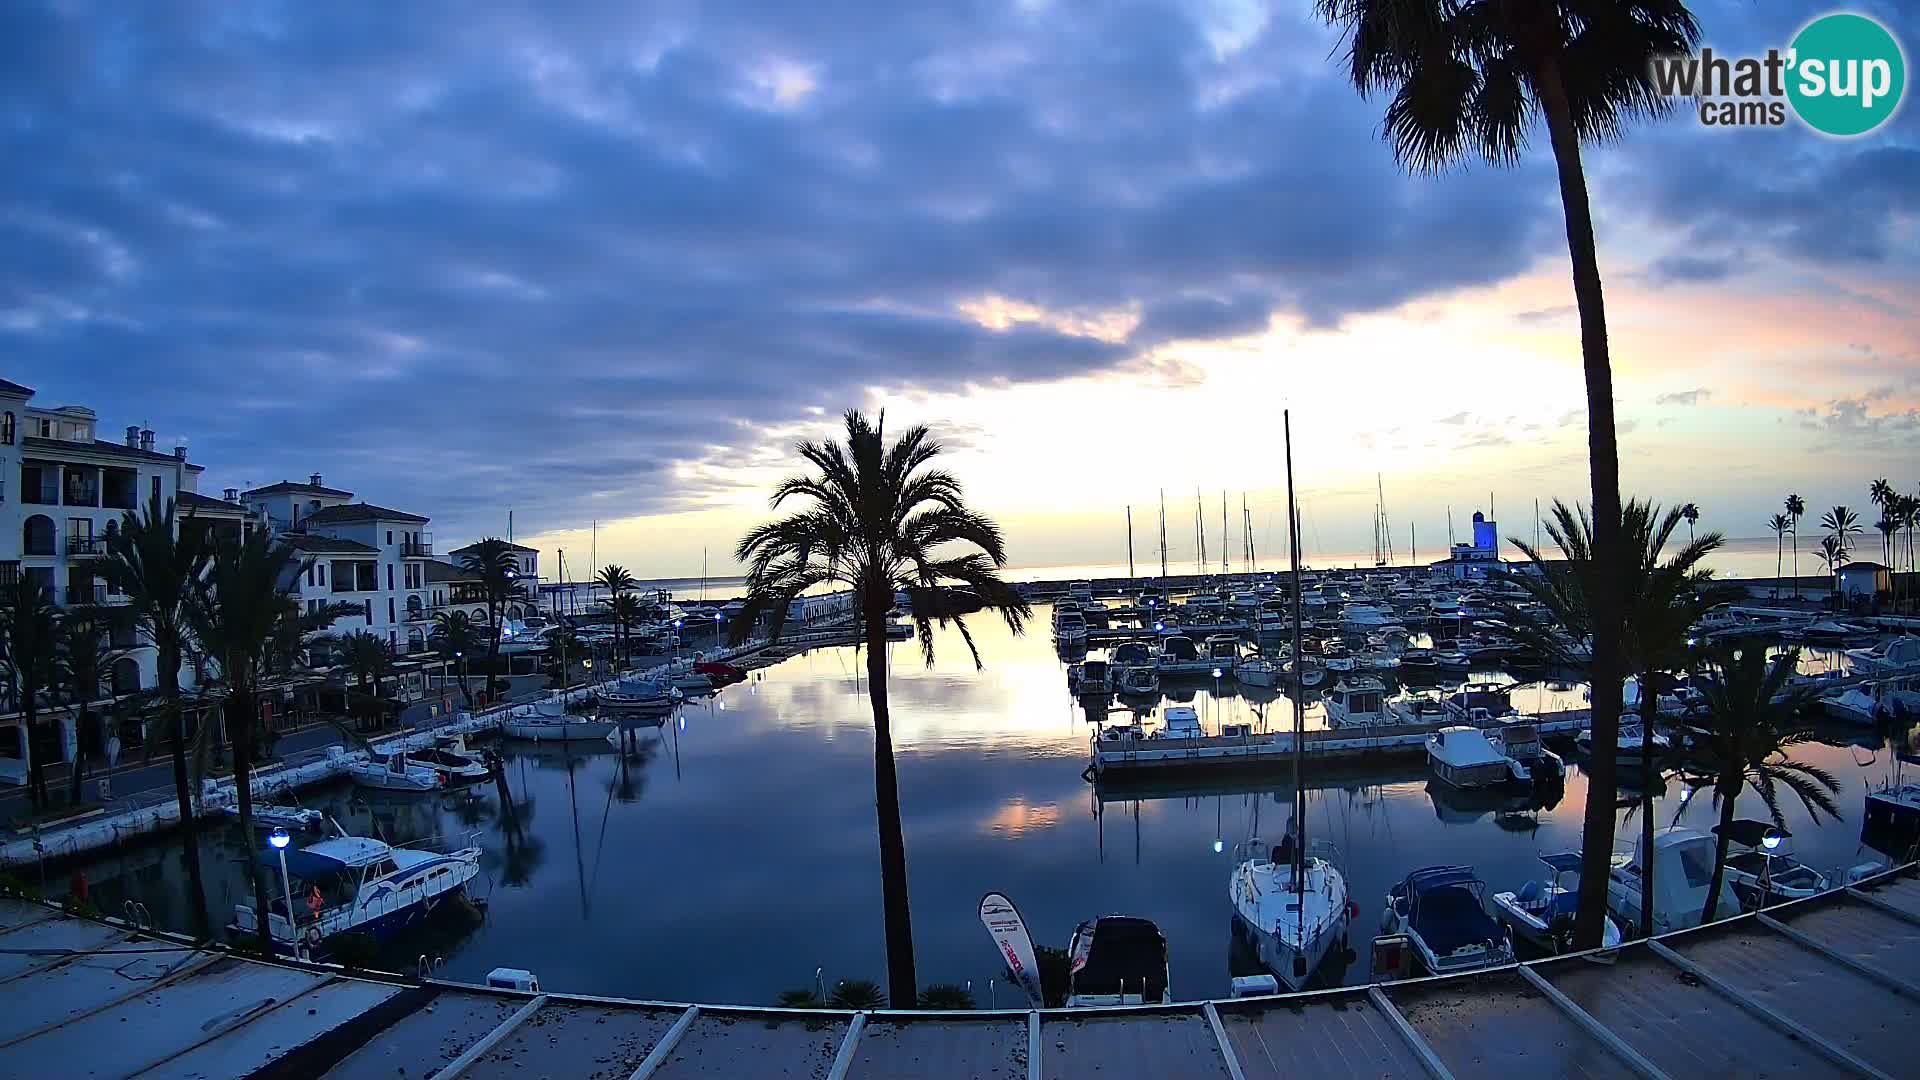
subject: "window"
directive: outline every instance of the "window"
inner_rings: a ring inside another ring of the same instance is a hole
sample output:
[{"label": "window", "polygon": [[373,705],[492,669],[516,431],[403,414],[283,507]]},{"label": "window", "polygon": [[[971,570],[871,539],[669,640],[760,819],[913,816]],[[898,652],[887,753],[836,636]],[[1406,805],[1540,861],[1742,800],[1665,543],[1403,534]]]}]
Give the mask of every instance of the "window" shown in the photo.
[{"label": "window", "polygon": [[388,621],[391,623],[395,621],[395,606],[393,597],[389,597],[387,601]]},{"label": "window", "polygon": [[325,563],[317,563],[316,568],[318,572],[318,584],[322,586],[327,585],[327,572]]},{"label": "window", "polygon": [[151,499],[152,503],[158,506],[161,495],[161,478],[157,475],[151,478]]},{"label": "window", "polygon": [[315,586],[315,565],[308,565],[306,572],[306,584],[309,586]]},{"label": "window", "polygon": [[389,629],[389,644],[391,648],[397,646],[397,633],[393,630]]},{"label": "window", "polygon": [[9,410],[0,415],[0,444],[11,445],[15,442],[16,420],[15,413]]},{"label": "window", "polygon": [[363,606],[364,618],[370,627],[373,621],[371,603],[370,598],[363,600]]},{"label": "window", "polygon": [[391,530],[387,530],[385,535],[386,537],[385,543],[390,546],[393,544],[393,533]]},{"label": "window", "polygon": [[392,564],[388,564],[386,568],[386,587],[390,592],[394,587],[394,581],[393,568]]},{"label": "window", "polygon": [[46,438],[51,438],[53,435],[53,429],[51,421],[45,418],[35,418],[37,437]]}]

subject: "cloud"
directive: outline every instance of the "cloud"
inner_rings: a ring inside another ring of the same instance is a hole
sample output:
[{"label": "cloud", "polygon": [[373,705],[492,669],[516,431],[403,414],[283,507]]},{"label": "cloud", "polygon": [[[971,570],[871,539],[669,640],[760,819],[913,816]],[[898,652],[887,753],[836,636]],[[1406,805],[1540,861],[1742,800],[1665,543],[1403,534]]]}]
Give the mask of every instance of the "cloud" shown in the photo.
[{"label": "cloud", "polygon": [[1738,260],[1733,256],[1708,257],[1680,254],[1671,254],[1656,259],[1650,267],[1649,276],[1655,283],[1702,283],[1723,281],[1733,273]]},{"label": "cloud", "polygon": [[1712,397],[1713,392],[1710,388],[1700,387],[1689,390],[1659,394],[1654,400],[1656,405],[1695,406]]},{"label": "cloud", "polygon": [[1573,305],[1561,305],[1544,308],[1529,310],[1516,313],[1512,317],[1515,322],[1522,325],[1535,326],[1558,322],[1577,315],[1577,307]]},{"label": "cloud", "polygon": [[1461,411],[1439,419],[1437,423],[1448,425],[1463,425],[1469,422],[1472,417],[1471,413],[1467,411]]}]

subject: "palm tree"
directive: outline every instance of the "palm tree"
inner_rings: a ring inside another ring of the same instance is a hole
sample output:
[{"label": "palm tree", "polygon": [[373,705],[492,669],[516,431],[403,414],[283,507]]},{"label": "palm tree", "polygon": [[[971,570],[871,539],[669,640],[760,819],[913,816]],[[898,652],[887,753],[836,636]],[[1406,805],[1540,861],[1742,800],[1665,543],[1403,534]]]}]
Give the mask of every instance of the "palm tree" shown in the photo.
[{"label": "palm tree", "polygon": [[1694,528],[1700,517],[1700,512],[1696,504],[1689,502],[1680,508],[1680,515],[1687,523],[1689,530],[1689,543],[1693,542]]},{"label": "palm tree", "polygon": [[487,664],[488,693],[491,698],[500,642],[502,617],[507,601],[514,595],[517,567],[511,544],[494,537],[488,537],[471,546],[462,557],[462,569],[478,576],[486,598],[489,629]]},{"label": "palm tree", "polygon": [[[233,766],[241,836],[252,838],[251,766],[260,713],[258,692],[290,603],[296,602],[300,578],[307,568],[291,546],[275,540],[264,530],[252,530],[243,539],[220,541],[208,566],[206,588],[195,593],[187,611],[194,636],[217,665],[226,693],[224,712],[227,734],[233,750]],[[266,877],[250,858],[248,868],[253,887],[259,943],[263,953],[271,955],[272,945]]]},{"label": "palm tree", "polygon": [[383,707],[382,680],[393,673],[394,667],[389,643],[367,630],[359,630],[340,637],[335,644],[342,663],[369,692],[373,702],[374,715],[380,715]]},{"label": "palm tree", "polygon": [[[1535,119],[1544,119],[1556,163],[1581,327],[1589,429],[1589,454],[1598,566],[1619,565],[1621,508],[1612,376],[1602,287],[1580,143],[1607,141],[1621,134],[1630,119],[1662,113],[1669,105],[1651,80],[1653,57],[1691,52],[1699,32],[1692,15],[1680,0],[1640,0],[1631,4],[1596,4],[1579,0],[1463,3],[1447,0],[1315,0],[1320,16],[1349,34],[1350,78],[1362,94],[1391,93],[1383,124],[1399,162],[1416,171],[1433,173],[1476,154],[1499,166],[1519,163]],[[1624,662],[1615,590],[1601,586],[1592,594],[1594,737],[1611,745],[1618,722]],[[1610,851],[1615,795],[1612,757],[1605,755],[1590,778],[1586,815],[1586,869],[1583,895],[1603,885]],[[1582,948],[1601,944],[1601,912],[1583,907],[1578,933]]]},{"label": "palm tree", "polygon": [[[473,651],[478,641],[477,632],[468,613],[462,610],[438,612],[435,617],[435,636],[442,640],[441,648],[462,659]],[[471,711],[473,702],[469,691],[465,663],[459,665],[458,680],[466,707]]]},{"label": "palm tree", "polygon": [[[1869,487],[1870,501],[1882,510],[1881,519],[1886,520],[1891,516],[1889,512],[1896,494],[1889,481],[1884,477],[1872,481]],[[1892,554],[1889,535],[1883,546],[1883,556],[1891,566]]]},{"label": "palm tree", "polygon": [[[749,566],[746,608],[732,623],[732,638],[741,641],[763,615],[769,618],[769,635],[778,639],[793,600],[815,588],[835,584],[853,589],[863,615],[869,692],[875,727],[875,782],[889,988],[893,1001],[913,1001],[917,993],[905,852],[890,722],[885,627],[898,590],[907,591],[924,661],[934,662],[933,620],[947,621],[936,601],[943,582],[965,584],[1017,634],[1022,632],[1032,608],[997,572],[1006,562],[1001,530],[991,520],[967,508],[958,479],[929,465],[943,451],[924,426],[911,427],[889,446],[884,434],[884,414],[874,423],[855,410],[844,415],[846,442],[804,440],[796,451],[815,471],[782,481],[770,502],[777,509],[792,498],[810,506],[752,529],[737,545],[735,558]],[[962,617],[952,619],[979,667],[980,655]]]},{"label": "palm tree", "polygon": [[1798,600],[1798,580],[1797,561],[1798,557],[1797,530],[1798,521],[1806,514],[1806,504],[1802,497],[1796,493],[1788,495],[1784,502],[1784,508],[1791,522],[1790,531],[1793,537],[1793,566],[1794,572],[1793,599]]},{"label": "palm tree", "polygon": [[152,500],[143,513],[126,512],[118,530],[107,536],[107,557],[99,567],[103,576],[128,598],[128,607],[139,629],[156,650],[157,685],[163,726],[170,744],[184,858],[187,866],[196,931],[203,938],[210,934],[187,757],[186,717],[179,676],[190,643],[187,616],[192,599],[202,588],[209,554],[206,530],[189,526],[193,516],[177,521],[175,503]]},{"label": "palm tree", "polygon": [[[630,658],[630,626],[642,617],[644,607],[639,596],[630,592],[623,592],[615,595],[608,600],[608,609],[616,630],[616,645],[619,656],[616,661],[616,666],[624,666],[618,662]],[[625,647],[619,647],[622,642],[629,642]]]},{"label": "palm tree", "polygon": [[19,573],[13,584],[0,593],[0,665],[13,706],[20,711],[28,741],[29,773],[29,797],[36,811],[50,810],[51,802],[44,775],[44,761],[52,752],[41,726],[39,712],[42,696],[55,688],[59,659],[58,652],[61,616],[48,590],[38,578]]},{"label": "palm tree", "polygon": [[113,613],[111,609],[89,606],[71,609],[60,623],[57,649],[62,687],[69,709],[74,715],[78,751],[70,773],[69,802],[78,804],[81,798],[87,733],[95,731],[96,718],[90,705],[102,697],[101,688],[106,674],[124,651],[115,647],[111,639]]},{"label": "palm tree", "polygon": [[[1565,559],[1549,561],[1522,539],[1510,539],[1528,559],[1531,572],[1512,578],[1545,609],[1551,622],[1544,624],[1515,606],[1503,611],[1519,635],[1542,652],[1570,666],[1581,666],[1580,647],[1594,626],[1590,599],[1598,588],[1616,588],[1622,607],[1625,652],[1630,669],[1639,678],[1641,720],[1645,731],[1652,731],[1657,697],[1653,675],[1685,663],[1689,628],[1707,608],[1712,571],[1700,567],[1705,558],[1725,542],[1720,532],[1709,532],[1663,560],[1663,553],[1683,517],[1684,508],[1660,509],[1640,500],[1629,500],[1622,509],[1621,532],[1629,559],[1617,574],[1602,574],[1593,555],[1595,524],[1584,511],[1556,500],[1547,530]],[[1652,851],[1653,809],[1658,769],[1653,755],[1644,755],[1640,784],[1648,801],[1641,819],[1644,850]],[[1598,873],[1599,888],[1589,897],[1583,872],[1581,915],[1591,902],[1604,914],[1606,871]],[[1642,934],[1651,933],[1653,889],[1642,889]],[[1594,761],[1614,756],[1618,741],[1594,736]],[[1611,814],[1603,856],[1611,855]]]},{"label": "palm tree", "polygon": [[1778,579],[1782,574],[1783,570],[1785,534],[1792,526],[1791,520],[1784,513],[1776,513],[1768,520],[1768,528],[1776,533],[1776,575],[1773,591],[1774,597],[1778,595]]},{"label": "palm tree", "polygon": [[1767,662],[1765,643],[1757,641],[1717,647],[1710,664],[1712,675],[1705,681],[1701,728],[1691,749],[1697,765],[1707,771],[1721,815],[1714,869],[1701,919],[1709,922],[1719,904],[1736,799],[1748,785],[1759,794],[1776,826],[1784,824],[1777,798],[1782,786],[1796,795],[1816,823],[1822,813],[1838,819],[1841,815],[1832,795],[1840,790],[1838,782],[1829,772],[1811,764],[1794,761],[1787,752],[1794,746],[1811,740],[1811,730],[1798,718],[1814,696],[1810,688],[1790,686],[1789,679],[1798,667],[1799,651],[1792,648]]},{"label": "palm tree", "polygon": [[[608,590],[610,611],[617,606],[620,599],[635,587],[635,578],[619,564],[610,564],[600,570],[595,579],[596,584]],[[628,635],[627,627],[615,614],[616,651],[625,656],[627,651],[619,647],[624,643]],[[638,608],[637,602],[633,607]]]},{"label": "palm tree", "polygon": [[1836,595],[1838,591],[1837,571],[1850,555],[1850,537],[1861,530],[1857,514],[1845,505],[1836,505],[1823,515],[1820,524],[1828,533],[1822,544],[1823,555],[1827,563],[1832,585]]},{"label": "palm tree", "polygon": [[1821,554],[1827,566],[1830,578],[1830,595],[1837,597],[1839,592],[1837,572],[1841,565],[1846,559],[1848,554],[1841,540],[1834,533],[1823,537],[1821,543]]}]

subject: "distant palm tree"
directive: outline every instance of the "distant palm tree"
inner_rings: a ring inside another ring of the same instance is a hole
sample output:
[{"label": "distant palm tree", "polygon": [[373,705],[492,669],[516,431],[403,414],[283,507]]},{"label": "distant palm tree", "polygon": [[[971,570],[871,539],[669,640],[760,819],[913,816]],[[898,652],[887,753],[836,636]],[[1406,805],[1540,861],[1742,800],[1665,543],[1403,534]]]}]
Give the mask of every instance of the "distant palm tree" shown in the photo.
[{"label": "distant palm tree", "polygon": [[1850,538],[1861,530],[1857,514],[1845,505],[1836,505],[1823,515],[1820,525],[1828,534],[1821,546],[1832,580],[1834,591],[1838,593],[1838,581],[1837,574],[1840,567],[1850,556]]},{"label": "distant palm tree", "polygon": [[1786,514],[1776,513],[1768,520],[1768,528],[1776,533],[1776,575],[1772,594],[1777,597],[1779,590],[1779,578],[1783,572],[1785,534],[1792,526],[1791,520]]},{"label": "distant palm tree", "polygon": [[[242,539],[220,541],[208,566],[205,588],[194,593],[188,608],[188,620],[197,641],[217,665],[226,693],[224,712],[226,732],[232,748],[240,834],[250,840],[256,835],[252,830],[251,770],[261,714],[259,693],[289,605],[294,603],[306,565],[291,546],[272,538],[266,530],[252,530]],[[250,857],[248,868],[254,891],[256,929],[263,954],[272,954],[266,876]],[[296,913],[287,912],[290,923]]]},{"label": "distant palm tree", "polygon": [[1890,576],[1890,587],[1895,569],[1895,539],[1901,527],[1901,523],[1897,515],[1897,507],[1890,502],[1884,509],[1874,526],[1883,536],[1883,553]]},{"label": "distant palm tree", "polygon": [[211,933],[197,839],[198,831],[187,758],[188,737],[180,674],[191,643],[187,622],[189,607],[202,586],[210,553],[206,530],[194,526],[192,514],[177,520],[174,500],[162,504],[150,500],[143,513],[126,512],[118,530],[107,535],[107,558],[100,563],[100,573],[129,599],[127,605],[140,631],[155,648],[161,722],[171,750],[183,856],[187,867],[196,934],[204,938]]},{"label": "distant palm tree", "polygon": [[[1887,520],[1896,493],[1889,481],[1883,477],[1873,481],[1869,486],[1870,501],[1882,510],[1881,519]],[[1892,551],[1889,539],[1883,546],[1883,557],[1891,566],[1892,560]]]},{"label": "distant palm tree", "polygon": [[616,667],[624,666],[631,654],[631,626],[641,618],[645,609],[640,597],[632,592],[621,592],[611,597],[608,602],[608,610],[616,631]]},{"label": "distant palm tree", "polygon": [[342,664],[369,692],[373,700],[372,713],[376,717],[382,714],[385,706],[381,683],[394,672],[394,661],[389,643],[370,631],[359,630],[339,637],[336,641],[336,649]]},{"label": "distant palm tree", "polygon": [[54,690],[58,678],[61,611],[53,603],[50,591],[35,577],[22,573],[0,593],[0,667],[13,708],[20,712],[28,742],[28,783],[30,803],[39,811],[52,808],[44,773],[46,759],[52,754],[46,732],[41,731],[40,710],[43,696]]},{"label": "distant palm tree", "polygon": [[[1669,106],[1652,81],[1652,60],[1659,56],[1690,53],[1699,33],[1694,17],[1680,0],[1643,0],[1630,4],[1597,4],[1573,0],[1539,0],[1533,3],[1410,3],[1405,0],[1315,0],[1320,17],[1346,32],[1351,80],[1362,94],[1391,93],[1382,125],[1398,161],[1413,171],[1437,173],[1473,155],[1502,166],[1521,161],[1535,120],[1544,120],[1557,170],[1581,330],[1597,561],[1602,568],[1619,565],[1621,501],[1612,375],[1601,278],[1581,146],[1619,137],[1630,120],[1664,112]],[[1593,712],[1600,734],[1616,725],[1624,664],[1615,591],[1603,585],[1593,595]],[[1588,840],[1587,894],[1604,885],[1606,865],[1595,861],[1610,851],[1615,798],[1611,756],[1591,774],[1585,817]],[[1601,912],[1583,907],[1577,934],[1582,948],[1601,944]]]},{"label": "distant palm tree", "polygon": [[1701,921],[1710,921],[1719,903],[1736,800],[1748,785],[1760,795],[1775,825],[1785,825],[1777,799],[1781,786],[1797,795],[1816,823],[1822,813],[1837,819],[1842,816],[1832,795],[1840,790],[1836,778],[1820,767],[1791,759],[1789,749],[1812,739],[1810,728],[1799,719],[1814,695],[1810,688],[1790,686],[1789,680],[1798,667],[1799,651],[1791,648],[1768,663],[1764,641],[1718,646],[1711,655],[1710,675],[1702,689],[1705,700],[1696,723],[1700,726],[1690,752],[1712,786],[1721,813],[1715,862]]},{"label": "distant palm tree", "polygon": [[[1685,664],[1690,627],[1707,609],[1713,572],[1700,564],[1725,542],[1720,532],[1709,532],[1668,557],[1666,548],[1683,517],[1684,508],[1661,509],[1649,503],[1629,499],[1622,509],[1621,531],[1631,558],[1624,575],[1614,575],[1612,586],[1620,590],[1628,665],[1638,678],[1640,718],[1645,731],[1652,732],[1656,718],[1657,674]],[[1583,666],[1579,650],[1593,623],[1589,597],[1607,576],[1600,573],[1592,557],[1594,526],[1586,514],[1556,501],[1547,531],[1561,549],[1564,560],[1547,560],[1527,542],[1510,539],[1528,559],[1530,572],[1513,578],[1548,614],[1552,623],[1544,624],[1516,606],[1505,606],[1504,615],[1524,640],[1569,666]],[[1641,823],[1643,849],[1651,852],[1658,767],[1654,754],[1643,754],[1640,782],[1646,801]],[[1650,875],[1642,887],[1641,934],[1651,934],[1653,889]],[[1597,729],[1593,742],[1595,759],[1618,750],[1612,735],[1604,744]],[[1602,872],[1598,897],[1581,899],[1605,907],[1605,876]],[[1605,853],[1610,859],[1612,838],[1609,833]]]},{"label": "distant palm tree", "polygon": [[[617,564],[611,564],[601,569],[594,582],[609,591],[609,607],[610,611],[622,596],[633,590],[637,582],[624,567]],[[626,627],[615,614],[615,642],[616,650],[623,658],[629,651],[623,647],[628,636]]]},{"label": "distant palm tree", "polygon": [[1689,543],[1693,542],[1694,528],[1700,517],[1700,512],[1696,504],[1689,502],[1681,508],[1680,513],[1688,525],[1689,529]]},{"label": "distant palm tree", "polygon": [[441,641],[440,647],[445,653],[452,654],[456,662],[458,680],[466,707],[471,711],[473,703],[469,689],[465,663],[460,662],[474,651],[478,644],[478,634],[469,614],[462,610],[441,611],[435,615],[435,637]]},{"label": "distant palm tree", "polygon": [[516,592],[517,563],[511,545],[497,538],[488,537],[471,546],[462,557],[462,569],[477,576],[486,599],[489,630],[487,657],[488,697],[491,698],[500,645],[503,612],[508,601]]},{"label": "distant palm tree", "polygon": [[1836,597],[1839,595],[1839,581],[1837,574],[1840,567],[1846,560],[1848,553],[1837,535],[1830,534],[1823,537],[1821,543],[1821,551],[1823,559],[1827,566],[1830,579],[1830,594]]},{"label": "distant palm tree", "polygon": [[60,623],[57,648],[61,689],[74,719],[78,752],[70,770],[69,801],[77,804],[81,798],[88,737],[101,735],[98,719],[90,706],[103,698],[102,685],[113,663],[128,652],[112,644],[112,625],[119,612],[110,608],[87,606],[70,609]]},{"label": "distant palm tree", "polygon": [[1797,533],[1798,521],[1806,514],[1806,503],[1799,494],[1791,494],[1784,500],[1784,508],[1791,522],[1790,531],[1793,537],[1793,569],[1794,573],[1793,598],[1798,600],[1798,577],[1797,562],[1798,556]]},{"label": "distant palm tree", "polygon": [[[911,427],[889,446],[884,433],[884,414],[874,423],[855,410],[844,415],[846,442],[801,442],[797,452],[815,471],[782,481],[771,500],[776,509],[791,499],[809,502],[809,507],[753,528],[737,545],[736,558],[749,567],[745,608],[732,625],[732,638],[741,641],[762,616],[769,618],[771,637],[779,638],[792,601],[818,587],[834,585],[853,589],[864,624],[869,695],[874,719],[875,779],[889,990],[894,1001],[909,1002],[917,995],[906,861],[889,710],[886,623],[898,591],[908,594],[924,660],[931,666],[934,656],[933,619],[945,622],[938,589],[949,581],[969,586],[987,609],[997,611],[1014,634],[1022,632],[1032,608],[998,573],[1007,558],[1000,530],[991,520],[967,508],[958,478],[928,466],[943,451],[925,427]],[[952,619],[979,666],[980,656],[962,618]]]}]

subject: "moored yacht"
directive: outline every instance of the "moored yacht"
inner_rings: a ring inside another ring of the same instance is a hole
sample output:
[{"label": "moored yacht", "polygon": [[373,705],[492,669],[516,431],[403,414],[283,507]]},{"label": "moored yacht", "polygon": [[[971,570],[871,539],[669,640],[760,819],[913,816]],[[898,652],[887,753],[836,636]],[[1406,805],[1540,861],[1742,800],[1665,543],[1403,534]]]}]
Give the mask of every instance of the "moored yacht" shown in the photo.
[{"label": "moored yacht", "polygon": [[[293,953],[297,946],[323,952],[326,940],[349,930],[382,939],[425,917],[443,900],[459,893],[479,872],[480,849],[472,846],[447,854],[393,847],[376,839],[344,835],[284,850],[288,880],[270,906],[269,929],[276,951]],[[231,931],[242,937],[256,933],[256,912],[252,904],[237,904]],[[283,897],[288,894],[305,899],[289,917]],[[264,872],[278,861],[275,854],[260,852]]]},{"label": "moored yacht", "polygon": [[1291,833],[1276,852],[1258,840],[1240,846],[1236,853],[1237,867],[1230,881],[1229,896],[1237,923],[1247,928],[1262,964],[1290,990],[1301,990],[1331,952],[1346,949],[1348,929],[1353,913],[1344,877],[1335,865],[1332,845],[1317,841],[1312,852],[1303,856],[1295,851]]},{"label": "moored yacht", "polygon": [[1156,666],[1161,676],[1194,675],[1205,675],[1210,673],[1215,665],[1211,660],[1202,655],[1192,639],[1184,635],[1171,635],[1161,640],[1159,653],[1156,659]]},{"label": "moored yacht", "polygon": [[[1669,827],[1656,832],[1653,917],[1655,934],[1694,927],[1700,924],[1716,855],[1715,839],[1694,829]],[[1614,854],[1608,882],[1608,908],[1623,926],[1638,926],[1645,853],[1637,842],[1632,855]],[[1731,889],[1723,889],[1715,910],[1715,918],[1740,914],[1740,902]]]},{"label": "moored yacht", "polygon": [[1406,934],[1427,975],[1444,975],[1507,964],[1513,961],[1512,937],[1487,911],[1484,900],[1485,886],[1470,866],[1432,866],[1411,872],[1389,891],[1381,923],[1383,934]]},{"label": "moored yacht", "polygon": [[1167,939],[1152,921],[1134,917],[1110,915],[1080,923],[1069,942],[1069,984],[1066,1005],[1071,1008],[1167,1004],[1170,999]]},{"label": "moored yacht", "polygon": [[370,752],[369,758],[349,762],[346,770],[353,783],[361,787],[379,790],[407,792],[435,792],[445,787],[447,781],[440,772],[422,765],[413,764],[405,752],[374,755]]},{"label": "moored yacht", "polygon": [[1385,702],[1385,686],[1380,680],[1369,676],[1348,675],[1341,678],[1324,694],[1328,725],[1335,728],[1372,726],[1394,722]]},{"label": "moored yacht", "polygon": [[1054,612],[1052,620],[1053,633],[1056,641],[1062,643],[1084,642],[1088,635],[1088,625],[1085,615],[1077,609],[1064,609],[1057,607]]},{"label": "moored yacht", "polygon": [[1444,782],[1460,789],[1474,789],[1500,786],[1515,778],[1511,763],[1505,753],[1489,739],[1483,729],[1467,726],[1450,726],[1427,735],[1426,746],[1429,763],[1434,775]]},{"label": "moored yacht", "polygon": [[1853,670],[1866,674],[1892,674],[1920,668],[1920,636],[1903,634],[1882,640],[1870,648],[1849,649],[1844,652]]},{"label": "moored yacht", "polygon": [[[1564,887],[1560,881],[1565,874],[1579,874],[1583,856],[1577,851],[1538,856],[1552,872],[1552,877],[1528,881],[1519,890],[1494,893],[1490,898],[1495,915],[1516,937],[1550,953],[1566,952],[1572,943],[1573,923],[1578,911],[1577,891]],[[1622,937],[1618,924],[1608,915],[1604,921],[1602,948],[1615,948],[1621,944]]]}]

